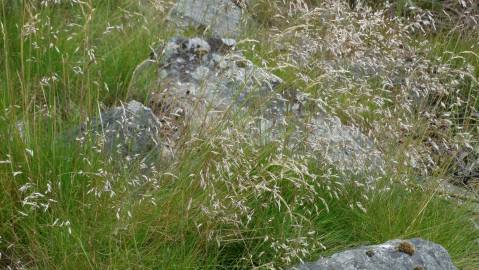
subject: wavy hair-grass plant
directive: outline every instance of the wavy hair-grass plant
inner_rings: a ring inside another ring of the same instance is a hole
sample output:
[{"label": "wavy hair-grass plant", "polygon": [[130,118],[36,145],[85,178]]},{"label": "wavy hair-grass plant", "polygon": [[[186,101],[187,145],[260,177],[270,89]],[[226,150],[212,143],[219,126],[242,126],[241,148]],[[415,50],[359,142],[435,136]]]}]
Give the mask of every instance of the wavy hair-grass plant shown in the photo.
[{"label": "wavy hair-grass plant", "polygon": [[188,155],[197,156],[205,155],[205,148],[212,157],[199,168],[188,172],[195,176],[192,184],[201,187],[205,200],[198,205],[204,224],[197,224],[198,227],[214,228],[209,231],[207,241],[218,247],[226,265],[233,266],[274,268],[283,265],[287,265],[306,257],[313,251],[324,248],[321,242],[321,235],[328,232],[318,231],[318,223],[323,212],[329,211],[328,201],[344,196],[343,184],[331,169],[313,170],[310,163],[316,160],[304,153],[292,155],[279,141],[261,145],[246,132],[233,128],[227,134],[223,133],[205,138],[198,144],[188,151]]},{"label": "wavy hair-grass plant", "polygon": [[466,150],[475,141],[469,136],[475,132],[471,125],[465,125],[475,112],[478,85],[472,61],[477,60],[473,52],[448,52],[438,55],[433,52],[435,45],[422,34],[425,26],[432,22],[421,15],[409,18],[390,16],[387,9],[377,10],[358,5],[357,10],[352,10],[344,3],[336,1],[324,1],[315,7],[305,11],[293,22],[297,25],[273,30],[270,38],[274,41],[271,50],[277,53],[274,70],[287,76],[285,80],[289,91],[305,91],[322,106],[325,111],[340,117],[343,123],[357,126],[376,140],[380,147],[389,157],[389,164],[395,168],[410,168],[424,175],[431,175],[439,172],[444,173],[452,162],[451,158]]}]

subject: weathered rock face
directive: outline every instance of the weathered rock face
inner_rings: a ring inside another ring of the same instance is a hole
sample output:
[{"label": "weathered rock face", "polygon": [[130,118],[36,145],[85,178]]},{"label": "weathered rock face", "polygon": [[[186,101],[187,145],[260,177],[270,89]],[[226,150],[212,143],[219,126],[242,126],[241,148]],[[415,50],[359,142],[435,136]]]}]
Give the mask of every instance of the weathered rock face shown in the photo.
[{"label": "weathered rock face", "polygon": [[161,87],[167,88],[171,91],[183,94],[189,93],[194,96],[200,96],[205,98],[219,100],[217,103],[225,103],[230,104],[234,96],[238,95],[237,99],[240,101],[248,94],[255,90],[259,90],[263,93],[270,93],[282,80],[261,68],[254,66],[252,62],[243,57],[241,53],[234,50],[236,43],[234,39],[227,39],[211,38],[206,40],[199,38],[184,39],[182,38],[176,38],[168,42],[163,51],[162,60],[160,64],[159,77]]},{"label": "weathered rock face", "polygon": [[[209,38],[173,38],[162,47],[156,54],[158,64],[159,88],[149,96],[148,106],[162,124],[161,133],[165,144],[175,148],[175,144],[187,128],[194,131],[198,127],[216,121],[228,110],[239,112],[248,110],[258,117],[258,130],[267,139],[275,139],[281,137],[281,129],[294,127],[292,147],[298,147],[311,152],[340,169],[358,172],[380,170],[384,162],[380,152],[375,148],[374,143],[357,128],[342,125],[339,119],[323,114],[307,119],[302,114],[303,104],[309,102],[305,95],[295,93],[293,97],[284,98],[275,88],[283,81],[264,69],[256,66],[235,49],[236,42],[231,39]],[[287,115],[295,118],[289,122]]]},{"label": "weathered rock face", "polygon": [[314,263],[303,264],[294,268],[298,270],[334,270],[338,269],[349,270],[389,270],[393,269],[398,270],[453,270],[457,269],[453,264],[447,251],[441,246],[432,242],[420,239],[405,240],[407,241],[397,240],[392,240],[379,245],[366,246],[338,253],[328,258],[321,259]]},{"label": "weathered rock face", "polygon": [[117,154],[122,157],[144,157],[149,153],[155,152],[159,153],[161,148],[161,132],[162,126],[158,118],[153,114],[151,110],[140,103],[134,100],[124,105],[112,108],[105,112],[101,113],[100,117],[92,120],[88,125],[84,133],[92,133],[99,137],[104,151],[111,154]]},{"label": "weathered rock face", "polygon": [[[255,97],[264,98],[275,94],[273,88],[281,83],[281,79],[261,68],[256,67],[252,62],[243,57],[241,53],[234,50],[235,41],[231,39],[225,39],[211,38],[207,40],[196,38],[189,39],[175,38],[165,45],[160,55],[159,82],[159,91],[152,94],[149,99],[149,105],[160,118],[172,119],[176,118],[177,122],[182,119],[195,122],[201,122],[207,120],[232,107],[241,108],[252,104]],[[273,101],[268,111],[272,115],[278,111],[279,101]]]},{"label": "weathered rock face", "polygon": [[294,135],[300,143],[306,142],[308,151],[312,151],[334,165],[342,169],[361,171],[378,169],[383,162],[380,152],[375,148],[373,142],[357,129],[342,125],[338,119],[319,114],[311,120],[303,119],[301,109],[301,102],[307,102],[305,97],[299,97],[297,92],[293,98],[285,98],[274,89],[281,83],[281,79],[261,68],[255,66],[239,52],[235,50],[235,40],[212,38],[208,39],[194,38],[189,39],[175,38],[166,44],[159,54],[159,90],[150,96],[148,105],[157,117],[173,127],[174,132],[167,136],[171,146],[180,137],[184,126],[195,127],[218,118],[222,113],[230,109],[237,111],[253,109],[256,116],[260,116],[259,127],[262,133],[269,134],[268,138],[277,138],[285,124],[287,111],[294,114],[297,131]]},{"label": "weathered rock face", "polygon": [[175,23],[178,27],[197,26],[207,28],[216,36],[221,37],[236,37],[239,35],[240,31],[243,9],[239,3],[243,1],[227,0],[179,0],[171,11],[169,16],[171,21]]},{"label": "weathered rock face", "polygon": [[[188,128],[192,130],[199,126],[217,119],[228,109],[240,110],[254,105],[253,98],[264,100],[267,96],[274,95],[273,88],[281,83],[281,79],[261,68],[256,67],[251,62],[244,58],[240,52],[234,51],[235,41],[231,39],[224,39],[212,38],[206,40],[199,38],[186,39],[180,38],[174,38],[164,46],[158,60],[159,66],[159,91],[152,93],[149,97],[147,106],[133,100],[124,105],[112,108],[102,113],[99,118],[94,119],[82,128],[82,135],[94,134],[104,151],[110,155],[135,159],[173,153],[177,142]],[[279,99],[272,99],[266,110],[270,119],[274,118],[273,114],[279,115],[279,110],[275,104],[282,104]]]}]

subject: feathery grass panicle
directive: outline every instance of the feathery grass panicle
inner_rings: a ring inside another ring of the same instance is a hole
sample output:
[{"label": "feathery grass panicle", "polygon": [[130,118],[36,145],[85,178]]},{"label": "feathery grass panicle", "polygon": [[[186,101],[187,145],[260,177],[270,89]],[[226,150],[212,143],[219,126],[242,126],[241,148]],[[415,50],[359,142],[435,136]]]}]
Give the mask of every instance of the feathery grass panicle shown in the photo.
[{"label": "feathery grass panicle", "polygon": [[[458,267],[465,269],[479,268],[478,232],[471,221],[473,216],[467,203],[458,206],[454,199],[437,191],[435,182],[449,177],[462,166],[457,161],[477,160],[478,82],[479,66],[477,38],[441,34],[434,36],[423,35],[424,16],[404,18],[392,16],[385,10],[375,10],[359,4],[354,11],[343,1],[252,1],[247,8],[254,20],[255,32],[246,32],[238,46],[254,64],[269,69],[285,81],[279,91],[293,99],[303,92],[307,100],[304,105],[305,118],[318,110],[338,117],[343,124],[356,127],[373,139],[384,155],[386,170],[379,175],[365,175],[340,169],[322,158],[288,146],[288,134],[275,140],[257,140],[257,117],[254,112],[238,115],[228,111],[223,119],[199,132],[185,135],[173,160],[163,160],[154,167],[135,157],[120,160],[102,154],[103,142],[89,133],[71,137],[68,133],[109,106],[125,101],[136,66],[146,58],[156,44],[175,35],[175,30],[165,26],[166,14],[174,2],[166,0],[64,1],[47,0],[43,1],[1,1],[0,6],[0,177],[0,268],[25,269],[124,269],[132,268],[200,269],[280,269],[355,245],[380,242],[394,238],[422,237],[439,243],[448,249]],[[419,186],[417,179],[425,179],[433,184]]]}]

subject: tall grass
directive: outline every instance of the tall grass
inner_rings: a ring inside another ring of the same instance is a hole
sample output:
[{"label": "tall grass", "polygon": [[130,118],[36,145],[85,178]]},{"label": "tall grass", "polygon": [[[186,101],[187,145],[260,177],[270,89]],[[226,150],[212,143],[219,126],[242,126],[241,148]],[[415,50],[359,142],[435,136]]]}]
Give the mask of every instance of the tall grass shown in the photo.
[{"label": "tall grass", "polygon": [[[409,165],[395,166],[409,156],[387,149],[393,142],[385,140],[383,150],[395,159],[387,160],[391,168],[377,178],[378,185],[369,185],[369,177],[340,170],[305,151],[299,152],[286,146],[285,141],[257,142],[249,132],[253,116],[239,117],[208,127],[208,131],[189,137],[174,162],[164,162],[150,174],[144,174],[140,164],[114,162],[102,153],[95,141],[77,142],[68,132],[107,107],[126,99],[134,68],[149,55],[152,46],[172,36],[174,31],[165,26],[165,12],[171,3],[159,1],[156,10],[146,2],[119,0],[115,1],[72,1],[57,3],[53,1],[5,1],[1,2],[0,142],[0,268],[29,269],[263,269],[282,268],[361,244],[377,243],[394,238],[422,237],[439,243],[448,249],[456,264],[463,269],[479,268],[478,231],[474,229],[468,204],[460,205],[439,195],[434,188],[424,189],[408,182],[418,174]],[[322,60],[333,57],[331,51],[318,51],[311,56],[311,64],[299,68],[293,67],[284,50],[273,47],[274,43],[264,42],[257,46],[244,45],[245,55],[259,64],[266,63],[286,81],[283,91],[307,91],[315,99],[329,101],[328,111],[341,117],[344,123],[357,125],[379,138],[384,124],[398,115],[408,115],[407,108],[377,105],[374,115],[359,109],[373,97],[384,94],[376,80],[349,80],[349,76],[333,77],[338,69],[328,70],[319,64]],[[422,144],[426,133],[416,114],[407,119],[412,133],[408,150]],[[288,37],[287,30],[264,24],[261,32],[254,35],[258,40]],[[316,24],[313,12],[303,16],[291,13],[291,23],[306,19],[314,30],[312,36],[328,33],[323,24]],[[379,45],[367,41],[359,43],[358,50],[377,49]],[[469,84],[472,108],[477,108],[475,93],[477,84]],[[428,174],[443,178],[445,170],[442,164]],[[344,28],[331,20],[329,26],[336,25],[339,34]],[[402,32],[394,36],[407,44]],[[323,38],[330,41],[340,36],[332,34]],[[399,121],[390,127],[395,133],[400,125]],[[388,109],[397,113],[386,118]],[[339,92],[343,93],[336,100],[331,96]],[[394,53],[401,53],[399,44]]]}]

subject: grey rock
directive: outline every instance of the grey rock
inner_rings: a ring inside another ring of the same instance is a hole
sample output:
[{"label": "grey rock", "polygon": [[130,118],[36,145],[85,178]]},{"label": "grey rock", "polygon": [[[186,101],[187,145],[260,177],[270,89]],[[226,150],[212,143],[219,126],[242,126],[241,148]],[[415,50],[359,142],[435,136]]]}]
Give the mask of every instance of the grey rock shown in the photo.
[{"label": "grey rock", "polygon": [[193,131],[206,123],[213,123],[229,110],[239,113],[247,111],[256,117],[256,128],[252,129],[253,133],[262,135],[255,137],[267,140],[280,139],[284,130],[293,128],[293,133],[290,137],[292,147],[309,151],[342,170],[360,172],[381,170],[384,163],[383,157],[372,141],[357,128],[343,125],[338,118],[331,117],[324,113],[316,115],[311,119],[303,116],[302,110],[307,102],[313,102],[304,94],[294,93],[286,98],[275,88],[281,84],[282,80],[264,69],[256,66],[235,49],[236,42],[231,39],[209,38],[174,38],[168,42],[157,52],[159,91],[150,95],[148,105],[156,116],[169,128],[163,128],[161,132],[168,130],[164,142],[173,148],[176,142],[183,135],[183,128],[187,127]]},{"label": "grey rock", "polygon": [[328,258],[323,258],[314,263],[306,263],[292,269],[301,270],[335,270],[339,269],[346,270],[417,270],[421,269],[428,270],[453,270],[457,269],[452,262],[448,252],[441,246],[432,242],[416,238],[409,240],[392,240],[379,245],[366,246],[338,253]]},{"label": "grey rock", "polygon": [[384,165],[384,160],[380,151],[375,146],[373,141],[361,132],[358,128],[350,126],[343,125],[337,117],[318,116],[306,124],[306,128],[309,133],[306,142],[310,149],[319,154],[330,163],[335,165],[338,169],[357,172],[374,171],[380,170]]},{"label": "grey rock", "polygon": [[[175,124],[180,131],[183,125],[194,127],[212,121],[223,112],[231,109],[237,112],[250,110],[257,118],[257,131],[268,139],[276,139],[280,137],[283,130],[292,124],[296,130],[292,136],[298,145],[306,143],[308,149],[341,169],[362,172],[380,168],[384,162],[380,152],[375,148],[374,143],[356,128],[342,125],[339,119],[317,114],[311,121],[302,117],[302,109],[305,103],[309,102],[308,97],[299,93],[294,93],[292,97],[286,98],[275,89],[283,81],[263,68],[257,67],[236,50],[234,40],[213,38],[208,39],[194,38],[189,39],[175,38],[166,44],[159,54],[159,75],[160,93],[151,95],[149,105],[160,119],[164,119],[176,121],[181,115],[180,123]],[[177,133],[173,136],[169,136],[173,142],[181,135]],[[286,115],[291,115],[296,119],[290,122]]]},{"label": "grey rock", "polygon": [[175,23],[177,27],[198,26],[207,28],[215,35],[221,37],[236,37],[239,35],[242,22],[242,8],[232,0],[179,0],[170,12],[169,19]]},{"label": "grey rock", "polygon": [[[244,108],[253,103],[255,98],[263,98],[275,95],[274,88],[281,83],[281,79],[262,68],[256,66],[239,52],[235,50],[235,41],[231,39],[212,38],[208,39],[194,38],[189,39],[179,38],[174,38],[165,45],[160,53],[159,84],[161,99],[155,98],[159,96],[152,95],[156,100],[149,99],[154,102],[150,106],[157,115],[163,115],[176,111],[181,110],[184,118],[196,122],[209,119],[219,112],[223,112],[233,107]],[[272,105],[268,113],[274,113],[279,110]]]},{"label": "grey rock", "polygon": [[126,104],[112,108],[100,114],[100,117],[91,120],[83,130],[83,135],[90,134],[94,134],[97,138],[101,146],[103,151],[112,155],[118,154],[119,157],[142,158],[153,151],[159,153],[161,148],[161,124],[158,118],[152,113],[151,109],[138,102],[133,100]]}]

